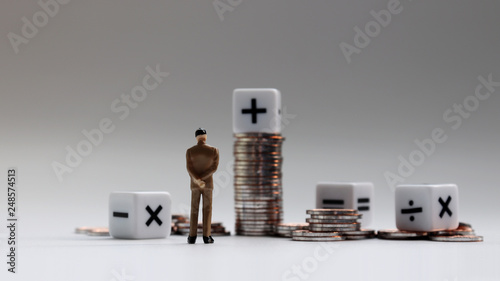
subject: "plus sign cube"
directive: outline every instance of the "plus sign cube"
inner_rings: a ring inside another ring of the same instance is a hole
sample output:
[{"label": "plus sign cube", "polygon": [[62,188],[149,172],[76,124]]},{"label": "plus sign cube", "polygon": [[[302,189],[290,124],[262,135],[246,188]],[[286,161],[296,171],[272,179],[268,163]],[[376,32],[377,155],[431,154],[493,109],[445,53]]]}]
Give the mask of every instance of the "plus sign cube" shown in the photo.
[{"label": "plus sign cube", "polygon": [[110,194],[109,201],[109,227],[110,235],[115,238],[130,239],[141,239],[164,238],[171,234],[171,198],[169,192],[140,192],[114,192]]},{"label": "plus sign cube", "polygon": [[356,209],[362,216],[360,222],[364,225],[368,225],[372,223],[373,219],[373,208],[374,186],[372,182],[319,182],[316,187],[316,208],[323,209]]},{"label": "plus sign cube", "polygon": [[398,229],[409,231],[421,231],[425,232],[452,229],[456,229],[459,223],[458,218],[458,187],[454,184],[405,184],[396,186],[395,195],[396,219],[396,225]]},{"label": "plus sign cube", "polygon": [[281,93],[276,89],[264,89],[235,89],[233,93],[233,133],[281,133]]}]

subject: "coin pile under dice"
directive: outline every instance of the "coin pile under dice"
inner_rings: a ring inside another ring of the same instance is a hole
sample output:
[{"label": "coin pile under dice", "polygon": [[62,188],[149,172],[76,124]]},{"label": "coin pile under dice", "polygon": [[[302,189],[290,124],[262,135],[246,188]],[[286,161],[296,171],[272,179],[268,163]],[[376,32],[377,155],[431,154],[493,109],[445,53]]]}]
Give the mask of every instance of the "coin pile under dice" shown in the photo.
[{"label": "coin pile under dice", "polygon": [[378,238],[382,239],[395,240],[428,240],[442,242],[483,242],[483,236],[477,236],[474,230],[470,224],[466,223],[460,222],[458,228],[451,230],[432,231],[428,232],[408,231],[396,230],[398,229],[380,230],[378,232]]},{"label": "coin pile under dice", "polygon": [[358,220],[363,216],[353,209],[311,209],[305,212],[311,216],[305,220],[309,225],[308,230],[296,230],[292,232],[292,239],[295,241],[326,241],[355,240],[367,239],[375,237],[375,231],[371,230],[361,229],[361,224]]}]

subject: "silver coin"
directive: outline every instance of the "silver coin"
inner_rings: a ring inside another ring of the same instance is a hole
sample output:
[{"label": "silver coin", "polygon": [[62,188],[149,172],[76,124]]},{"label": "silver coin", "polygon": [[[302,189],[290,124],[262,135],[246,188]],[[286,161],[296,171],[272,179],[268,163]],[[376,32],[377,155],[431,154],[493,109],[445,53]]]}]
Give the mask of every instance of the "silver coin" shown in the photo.
[{"label": "silver coin", "polygon": [[275,170],[269,170],[269,172],[266,170],[261,169],[259,170],[247,169],[245,170],[235,170],[234,173],[235,180],[240,180],[261,179],[267,179],[265,180],[280,179],[282,176],[281,171]]},{"label": "silver coin", "polygon": [[353,215],[358,213],[358,211],[354,209],[311,209],[306,211],[306,214],[315,215]]},{"label": "silver coin", "polygon": [[323,237],[340,236],[340,233],[335,231],[329,232],[313,232],[309,230],[296,230],[292,231],[292,233],[293,236],[312,237]]},{"label": "silver coin", "polygon": [[282,208],[277,207],[275,208],[265,208],[267,209],[261,208],[240,208],[236,207],[235,209],[237,214],[239,213],[240,215],[245,214],[267,214],[271,215],[276,214],[281,214],[282,212]]},{"label": "silver coin", "polygon": [[272,202],[270,203],[259,203],[255,202],[257,203],[252,203],[238,204],[238,203],[234,205],[236,209],[237,208],[242,209],[242,211],[244,211],[248,209],[272,209],[270,210],[280,209],[281,207],[281,205]]},{"label": "silver coin", "polygon": [[357,222],[353,222],[355,223],[310,223],[309,225],[310,227],[321,228],[327,228],[331,227],[338,228],[346,228],[359,227],[361,223]]},{"label": "silver coin", "polygon": [[317,242],[327,242],[340,241],[345,240],[345,238],[341,236],[320,237],[309,237],[293,236],[292,239],[294,241],[298,241]]},{"label": "silver coin", "polygon": [[357,218],[355,219],[320,219],[306,218],[306,222],[311,223],[355,223],[357,222]]},{"label": "silver coin", "polygon": [[251,197],[248,199],[240,199],[235,196],[235,203],[241,204],[252,203],[278,203],[282,202],[281,198],[274,198],[264,197],[260,196],[260,197],[257,196]]},{"label": "silver coin", "polygon": [[247,220],[237,220],[235,223],[235,225],[244,227],[257,226],[274,226],[275,228],[275,225],[282,222],[281,220],[274,220],[276,221],[268,220],[261,220],[259,221],[255,220],[251,221]]},{"label": "silver coin", "polygon": [[251,219],[257,220],[262,219],[277,218],[281,218],[283,215],[283,213],[279,211],[275,212],[267,213],[236,213],[236,219],[244,219],[253,220]]},{"label": "silver coin", "polygon": [[343,237],[347,240],[361,240],[374,238],[377,236],[375,235],[368,234],[366,235],[346,235],[342,234]]},{"label": "silver coin", "polygon": [[387,230],[377,230],[378,238],[385,239],[418,239],[427,238],[428,236],[427,232],[416,232],[402,231],[394,229],[391,229]]},{"label": "silver coin", "polygon": [[235,200],[240,201],[246,201],[254,199],[257,200],[261,200],[270,202],[271,201],[280,201],[282,200],[282,196],[280,195],[276,195],[274,194],[270,196],[266,196],[261,194],[247,194],[243,195],[239,194],[234,196]]},{"label": "silver coin", "polygon": [[344,220],[353,219],[357,219],[362,218],[362,214],[351,214],[349,215],[311,215],[311,219],[328,220],[335,220],[346,219]]},{"label": "silver coin", "polygon": [[257,186],[276,185],[281,185],[281,179],[271,180],[264,180],[266,179],[258,180],[244,180],[234,179],[234,181],[233,181],[235,185],[253,185]]},{"label": "silver coin", "polygon": [[281,134],[277,133],[264,133],[258,132],[260,133],[235,133],[232,135],[236,138],[254,137],[261,138],[272,138],[276,137],[277,138],[281,138]]},{"label": "silver coin", "polygon": [[274,234],[274,232],[270,231],[249,231],[237,230],[235,231],[236,235],[245,236],[273,236]]},{"label": "silver coin", "polygon": [[472,231],[460,230],[441,230],[443,231],[439,231],[429,232],[429,236],[454,236],[461,235],[474,236],[476,232]]},{"label": "silver coin", "polygon": [[346,231],[350,231],[359,230],[360,228],[360,226],[342,227],[320,227],[312,225],[310,225],[309,228],[310,231],[317,232],[333,232]]},{"label": "silver coin", "polygon": [[342,234],[343,235],[362,236],[366,236],[370,235],[374,236],[376,235],[375,230],[367,229],[359,229],[361,230],[349,231],[343,231]]},{"label": "silver coin", "polygon": [[267,227],[256,227],[258,226],[246,227],[239,226],[235,228],[237,233],[239,233],[246,232],[244,233],[253,232],[262,232],[274,234],[275,233],[272,227],[273,226]]},{"label": "silver coin", "polygon": [[457,235],[453,236],[429,236],[430,241],[449,242],[483,242],[483,236],[467,235]]}]

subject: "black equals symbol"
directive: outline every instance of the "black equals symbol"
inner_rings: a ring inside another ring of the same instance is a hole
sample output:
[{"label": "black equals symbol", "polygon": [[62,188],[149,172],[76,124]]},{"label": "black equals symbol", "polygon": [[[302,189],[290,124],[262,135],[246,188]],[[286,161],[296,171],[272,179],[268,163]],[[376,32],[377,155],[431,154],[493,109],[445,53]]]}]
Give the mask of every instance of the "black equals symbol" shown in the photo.
[{"label": "black equals symbol", "polygon": [[[344,200],[336,199],[323,199],[323,207],[329,209],[327,208],[336,209],[343,209],[344,205]],[[326,205],[331,205],[329,206],[324,206]],[[331,206],[332,205],[334,206]]]},{"label": "black equals symbol", "polygon": [[[418,207],[414,208],[402,209],[401,212],[403,214],[412,214],[419,213],[423,212],[423,209],[421,207]],[[410,206],[413,206],[414,203],[413,200],[410,200],[409,203]],[[414,217],[413,215],[409,217],[410,221],[414,221]]]},{"label": "black equals symbol", "polygon": [[126,218],[128,218],[128,213],[124,212],[113,212],[113,217]]},{"label": "black equals symbol", "polygon": [[[370,201],[370,198],[358,198],[357,203],[358,201],[358,211],[369,211],[370,209],[369,205]],[[359,206],[359,205],[361,204],[365,204],[367,205]]]}]

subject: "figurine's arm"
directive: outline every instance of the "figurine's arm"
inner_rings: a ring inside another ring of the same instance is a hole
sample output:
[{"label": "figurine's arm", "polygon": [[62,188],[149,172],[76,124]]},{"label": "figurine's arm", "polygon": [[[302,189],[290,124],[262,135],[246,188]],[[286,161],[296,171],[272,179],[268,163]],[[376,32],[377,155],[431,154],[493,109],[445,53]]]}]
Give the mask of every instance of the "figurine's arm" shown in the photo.
[{"label": "figurine's arm", "polygon": [[201,178],[200,177],[196,172],[193,167],[193,163],[192,163],[189,150],[187,150],[186,155],[186,162],[187,170],[189,174],[193,180],[197,180]]},{"label": "figurine's arm", "polygon": [[217,148],[214,148],[214,158],[212,164],[206,172],[202,174],[200,178],[203,180],[205,180],[211,176],[216,172],[219,162],[219,152]]}]

